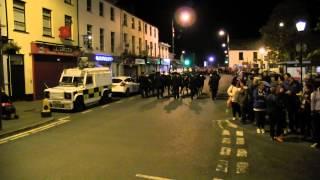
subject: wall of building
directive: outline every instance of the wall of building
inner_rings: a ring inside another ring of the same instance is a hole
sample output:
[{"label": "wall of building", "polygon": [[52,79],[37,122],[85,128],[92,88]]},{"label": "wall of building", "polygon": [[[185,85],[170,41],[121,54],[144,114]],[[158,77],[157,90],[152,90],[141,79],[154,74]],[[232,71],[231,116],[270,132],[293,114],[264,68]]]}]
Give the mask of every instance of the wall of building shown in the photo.
[{"label": "wall of building", "polygon": [[[267,62],[262,60],[265,60],[264,55],[260,53],[259,54],[259,50],[230,50],[229,53],[229,66],[230,68],[234,68],[238,66],[241,66],[245,64],[251,64],[249,65],[258,64],[259,66],[260,69],[261,67],[261,62],[266,66]],[[257,61],[254,61],[254,52],[258,53],[257,54]],[[243,54],[243,60],[240,60],[240,55],[238,54],[242,52]]]},{"label": "wall of building", "polygon": [[[34,94],[33,69],[33,65],[31,51],[31,42],[36,41],[40,41],[61,44],[71,45],[76,46],[78,45],[77,10],[77,1],[73,0],[71,5],[64,3],[64,1],[41,0],[41,2],[34,0],[25,0],[25,19],[26,31],[24,32],[15,30],[14,25],[14,18],[13,1],[7,1],[8,23],[8,29],[9,39],[12,39],[17,42],[19,46],[21,46],[20,54],[24,54],[25,76],[25,90],[26,94]],[[65,25],[65,15],[71,16],[73,21],[72,28],[72,40],[63,40],[59,38],[59,28]],[[52,37],[47,37],[43,36],[43,19],[42,12],[43,8],[51,10],[52,30]]]},{"label": "wall of building", "polygon": [[[98,52],[109,54],[114,56],[118,56],[121,54],[120,37],[121,36],[120,31],[120,17],[121,11],[120,9],[105,1],[97,0],[92,0],[92,10],[87,12],[87,1],[81,0],[79,3],[79,27],[80,45],[84,51],[86,49],[84,41],[85,37],[87,34],[87,26],[88,24],[92,25],[92,47],[93,53],[100,53]],[[104,29],[104,49],[100,51],[100,28]],[[111,32],[115,33],[115,50],[113,53],[111,50]],[[102,2],[104,5],[103,16],[99,16],[99,2]],[[114,10],[114,20],[111,20],[111,8],[115,9]]]}]

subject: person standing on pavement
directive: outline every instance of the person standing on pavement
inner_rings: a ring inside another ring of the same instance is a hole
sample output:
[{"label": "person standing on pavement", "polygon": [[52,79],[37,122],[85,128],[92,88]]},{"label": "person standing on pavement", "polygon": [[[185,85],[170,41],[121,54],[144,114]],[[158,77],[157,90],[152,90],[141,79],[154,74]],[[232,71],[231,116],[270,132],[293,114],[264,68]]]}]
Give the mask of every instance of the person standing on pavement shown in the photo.
[{"label": "person standing on pavement", "polygon": [[286,74],[285,75],[285,80],[283,84],[286,90],[287,98],[287,109],[289,121],[289,127],[288,132],[292,132],[290,131],[296,132],[299,127],[298,124],[297,119],[297,115],[299,104],[299,99],[297,95],[297,92],[298,94],[300,88],[298,87],[300,86],[298,82],[292,78],[290,74],[288,73]]},{"label": "person standing on pavement", "polygon": [[141,72],[141,76],[139,78],[140,89],[140,93],[142,98],[148,97],[148,90],[147,86],[148,82],[147,82],[148,80],[146,76],[145,77],[144,72]]},{"label": "person standing on pavement", "polygon": [[267,95],[264,84],[261,80],[258,84],[258,87],[254,90],[253,95],[254,100],[253,107],[255,119],[257,123],[257,133],[260,134],[260,133],[264,134],[265,132],[264,126],[265,124],[266,106],[266,97]]},{"label": "person standing on pavement", "polygon": [[311,109],[312,115],[312,139],[314,142],[315,143],[310,146],[313,148],[320,148],[320,87],[318,87],[313,93],[312,91],[311,98]]},{"label": "person standing on pavement", "polygon": [[275,140],[279,142],[283,142],[282,136],[283,130],[283,121],[285,121],[286,115],[285,109],[285,105],[284,90],[280,85],[276,85],[274,84],[270,89],[270,94],[266,97],[267,113],[270,123],[270,135],[273,141],[274,140]]},{"label": "person standing on pavement", "polygon": [[248,89],[246,85],[244,80],[240,80],[242,81],[239,81],[240,85],[238,93],[236,94],[237,102],[238,102],[240,106],[241,118],[241,122],[244,123],[245,123],[248,117]]},{"label": "person standing on pavement", "polygon": [[312,86],[313,85],[308,83],[304,85],[303,92],[301,97],[300,112],[301,133],[301,134],[303,137],[303,139],[306,139],[311,133],[311,94],[313,90]]},{"label": "person standing on pavement", "polygon": [[238,104],[236,96],[239,90],[239,84],[237,78],[233,78],[232,82],[227,91],[227,92],[229,96],[230,99],[231,97],[231,106],[233,115],[233,119],[231,120],[236,120],[236,116],[238,113],[239,119],[241,116],[241,112],[239,102]]},{"label": "person standing on pavement", "polygon": [[219,86],[219,82],[221,78],[219,74],[218,75],[217,71],[213,71],[213,72],[210,77],[209,81],[209,85],[211,93],[212,100],[215,100],[216,98]]}]

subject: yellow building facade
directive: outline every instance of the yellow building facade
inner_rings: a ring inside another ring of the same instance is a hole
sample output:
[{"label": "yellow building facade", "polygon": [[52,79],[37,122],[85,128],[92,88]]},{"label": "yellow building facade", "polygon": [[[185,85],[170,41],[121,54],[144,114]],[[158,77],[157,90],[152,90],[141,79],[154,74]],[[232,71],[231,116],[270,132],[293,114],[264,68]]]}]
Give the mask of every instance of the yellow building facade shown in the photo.
[{"label": "yellow building facade", "polygon": [[[17,43],[21,48],[19,52],[15,55],[6,55],[4,61],[5,66],[4,70],[8,74],[6,88],[10,96],[22,98],[22,92],[29,99],[38,99],[42,98],[44,88],[57,85],[62,69],[68,66],[73,66],[77,64],[77,57],[79,53],[78,32],[78,18],[77,14],[78,0],[6,0],[6,9],[8,32],[7,31],[8,38]],[[19,79],[22,82],[15,82]],[[20,92],[16,90],[20,88]]]}]

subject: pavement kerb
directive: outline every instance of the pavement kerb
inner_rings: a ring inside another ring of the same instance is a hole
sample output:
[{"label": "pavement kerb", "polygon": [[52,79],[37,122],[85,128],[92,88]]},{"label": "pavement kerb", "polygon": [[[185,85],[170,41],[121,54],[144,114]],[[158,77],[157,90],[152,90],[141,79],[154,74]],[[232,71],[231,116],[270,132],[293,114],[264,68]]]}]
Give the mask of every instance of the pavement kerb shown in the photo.
[{"label": "pavement kerb", "polygon": [[55,119],[57,118],[51,117],[47,118],[42,118],[43,121],[39,121],[39,122],[28,125],[21,128],[6,132],[2,133],[0,130],[0,139],[4,138],[20,133],[30,130],[35,128],[40,127],[44,125],[49,124],[57,120]]}]

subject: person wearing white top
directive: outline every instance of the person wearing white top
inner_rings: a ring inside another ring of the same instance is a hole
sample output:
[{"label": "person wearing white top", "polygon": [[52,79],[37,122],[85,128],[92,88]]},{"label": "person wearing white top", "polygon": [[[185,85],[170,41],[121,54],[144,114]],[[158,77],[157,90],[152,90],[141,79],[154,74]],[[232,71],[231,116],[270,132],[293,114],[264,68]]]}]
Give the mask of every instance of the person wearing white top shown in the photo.
[{"label": "person wearing white top", "polygon": [[315,143],[310,146],[314,148],[319,148],[320,146],[320,88],[318,88],[313,92],[311,94],[311,103],[312,121],[312,137]]},{"label": "person wearing white top", "polygon": [[234,79],[228,89],[227,92],[229,96],[230,99],[231,97],[231,103],[232,101],[231,105],[233,116],[233,120],[236,120],[236,116],[238,113],[239,119],[241,116],[240,106],[239,103],[237,101],[238,98],[236,97],[238,94],[240,90],[239,85],[239,83],[237,79]]}]

